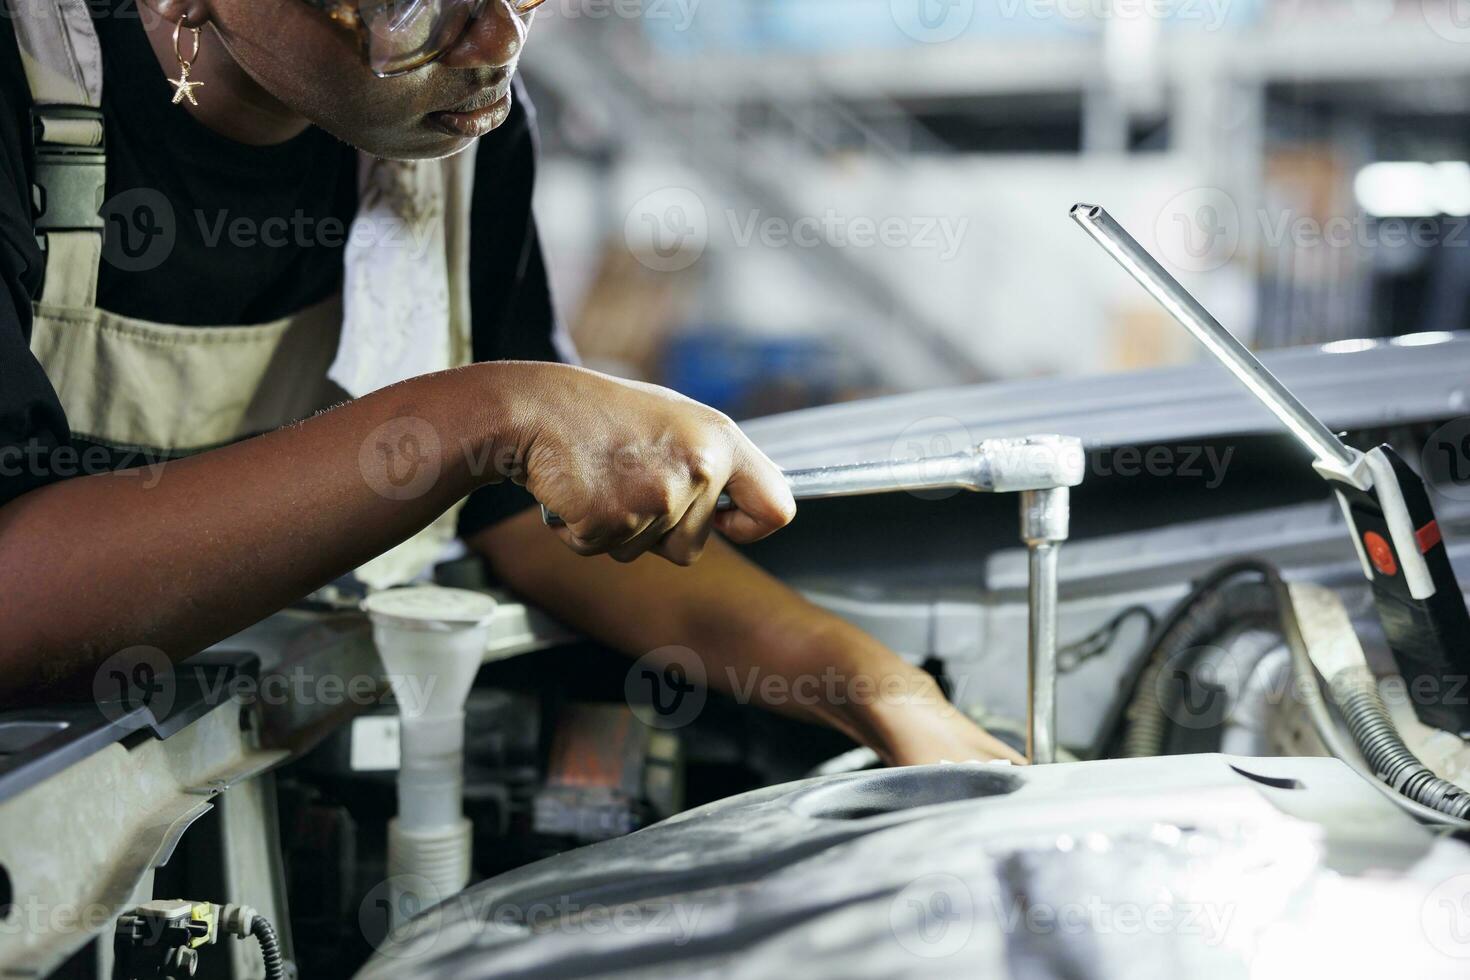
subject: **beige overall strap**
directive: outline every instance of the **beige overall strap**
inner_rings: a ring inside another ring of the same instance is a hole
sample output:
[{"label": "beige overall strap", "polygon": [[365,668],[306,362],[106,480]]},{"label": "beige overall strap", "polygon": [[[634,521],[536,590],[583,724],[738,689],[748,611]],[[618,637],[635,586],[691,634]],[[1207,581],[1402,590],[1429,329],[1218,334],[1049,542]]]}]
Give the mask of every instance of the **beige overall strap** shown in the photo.
[{"label": "beige overall strap", "polygon": [[100,109],[103,83],[101,48],[86,0],[10,0],[10,12],[32,98],[35,158],[36,232],[47,253],[47,270],[40,302],[48,306],[88,309],[94,307],[104,225],[100,214],[105,188],[104,126]]}]

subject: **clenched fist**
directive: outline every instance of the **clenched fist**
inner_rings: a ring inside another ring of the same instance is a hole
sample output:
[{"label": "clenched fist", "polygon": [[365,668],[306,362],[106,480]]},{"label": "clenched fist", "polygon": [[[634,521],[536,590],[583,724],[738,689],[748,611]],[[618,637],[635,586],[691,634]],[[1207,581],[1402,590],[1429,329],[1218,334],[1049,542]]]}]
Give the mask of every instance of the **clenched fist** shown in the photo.
[{"label": "clenched fist", "polygon": [[[566,523],[555,532],[579,555],[607,554],[625,563],[648,551],[685,566],[698,559],[713,528],[739,544],[758,540],[791,522],[796,506],[783,475],[727,416],[679,394],[654,385],[618,380],[584,369],[559,365],[541,365],[514,424],[516,471],[512,476]],[[721,492],[733,498],[734,510],[716,511]]]}]

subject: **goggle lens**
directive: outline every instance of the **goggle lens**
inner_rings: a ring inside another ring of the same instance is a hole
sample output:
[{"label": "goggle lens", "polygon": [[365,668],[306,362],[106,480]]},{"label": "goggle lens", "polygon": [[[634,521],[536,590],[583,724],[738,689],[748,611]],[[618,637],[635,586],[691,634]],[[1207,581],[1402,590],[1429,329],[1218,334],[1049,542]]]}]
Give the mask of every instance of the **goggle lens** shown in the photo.
[{"label": "goggle lens", "polygon": [[483,12],[487,0],[362,0],[358,13],[365,32],[369,67],[377,75],[388,76],[410,72],[439,58],[462,37],[469,24]]}]

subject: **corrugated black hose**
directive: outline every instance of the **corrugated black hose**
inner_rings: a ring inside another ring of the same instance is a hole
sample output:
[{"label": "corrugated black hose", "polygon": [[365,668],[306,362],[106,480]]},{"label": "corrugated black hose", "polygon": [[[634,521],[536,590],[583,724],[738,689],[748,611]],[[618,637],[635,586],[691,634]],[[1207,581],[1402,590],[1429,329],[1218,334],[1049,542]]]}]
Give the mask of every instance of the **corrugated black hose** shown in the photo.
[{"label": "corrugated black hose", "polygon": [[278,936],[272,924],[263,916],[256,914],[251,925],[251,933],[257,940],[260,946],[264,963],[266,980],[285,980],[282,956]]},{"label": "corrugated black hose", "polygon": [[1174,608],[1155,632],[1148,645],[1150,652],[1127,709],[1121,757],[1148,757],[1162,755],[1170,726],[1169,707],[1160,680],[1166,668],[1188,652],[1207,645],[1242,624],[1276,623],[1278,612],[1277,602],[1265,582],[1236,583],[1232,580],[1248,573],[1266,579],[1273,571],[1262,562],[1244,561],[1226,565],[1211,572]]}]

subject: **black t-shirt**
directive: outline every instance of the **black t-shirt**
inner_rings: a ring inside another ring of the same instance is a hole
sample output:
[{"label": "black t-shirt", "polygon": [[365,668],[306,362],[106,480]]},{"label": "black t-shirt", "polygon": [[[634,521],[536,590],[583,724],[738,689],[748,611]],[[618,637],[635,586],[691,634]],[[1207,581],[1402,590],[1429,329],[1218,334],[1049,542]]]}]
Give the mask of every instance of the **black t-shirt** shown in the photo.
[{"label": "black t-shirt", "polygon": [[[266,323],[320,302],[341,289],[346,235],[358,203],[357,152],[316,127],[281,145],[261,147],[238,144],[212,132],[170,101],[172,92],[147,40],[132,0],[109,0],[95,21],[103,51],[108,215],[106,255],[99,272],[98,307],[124,316],[183,326]],[[85,445],[72,437],[56,394],[30,349],[31,305],[42,285],[45,261],[32,230],[30,98],[13,29],[0,23],[0,505],[41,485],[98,468],[139,465],[138,457]],[[483,138],[478,152],[471,220],[471,296],[475,359],[568,360],[573,355],[553,311],[535,223],[530,210],[535,154],[534,117],[518,85],[512,112],[503,127]],[[530,506],[530,496],[508,483],[474,493],[460,521],[466,535]],[[172,246],[149,255],[160,217],[146,202],[161,195],[171,213]],[[240,220],[250,234],[231,234],[230,227]]]}]

